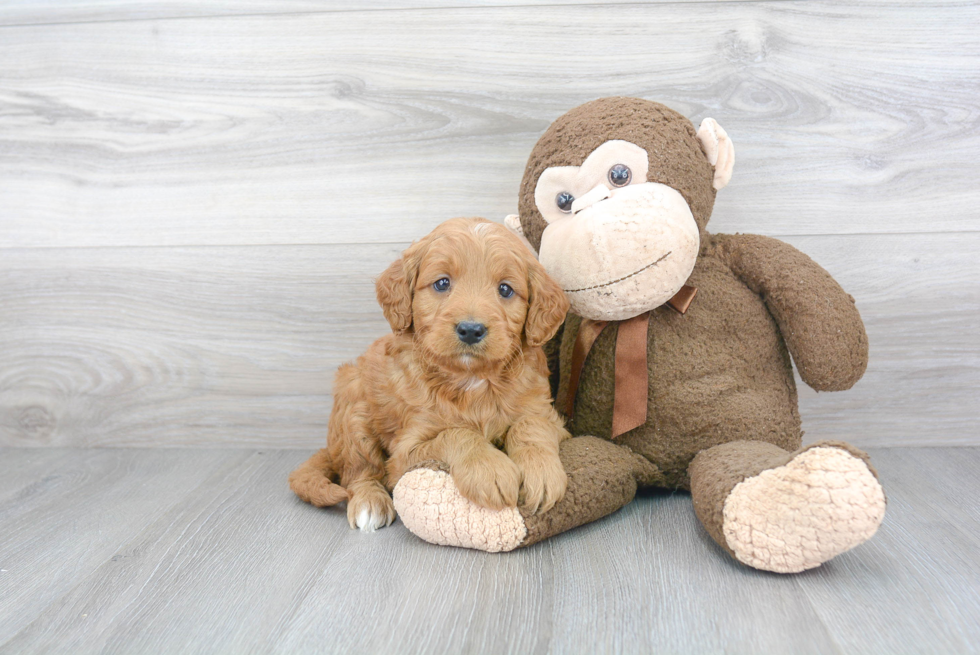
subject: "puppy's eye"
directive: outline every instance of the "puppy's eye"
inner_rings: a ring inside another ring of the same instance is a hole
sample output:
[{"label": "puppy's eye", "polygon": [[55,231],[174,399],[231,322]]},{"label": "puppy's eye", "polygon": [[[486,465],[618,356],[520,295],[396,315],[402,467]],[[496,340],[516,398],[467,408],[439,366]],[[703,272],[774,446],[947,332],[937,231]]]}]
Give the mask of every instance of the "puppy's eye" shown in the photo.
[{"label": "puppy's eye", "polygon": [[513,288],[509,285],[505,283],[501,283],[498,287],[498,291],[501,297],[505,298],[509,298],[513,296],[514,292]]},{"label": "puppy's eye", "polygon": [[450,286],[450,282],[449,278],[441,278],[432,285],[434,289],[438,292],[444,292],[448,290]]},{"label": "puppy's eye", "polygon": [[608,177],[611,184],[616,187],[622,187],[628,185],[631,179],[631,172],[629,168],[622,164],[616,164],[609,170]]},{"label": "puppy's eye", "polygon": [[574,202],[574,196],[567,192],[561,192],[556,198],[556,203],[558,207],[562,212],[567,213],[571,212],[572,203]]}]

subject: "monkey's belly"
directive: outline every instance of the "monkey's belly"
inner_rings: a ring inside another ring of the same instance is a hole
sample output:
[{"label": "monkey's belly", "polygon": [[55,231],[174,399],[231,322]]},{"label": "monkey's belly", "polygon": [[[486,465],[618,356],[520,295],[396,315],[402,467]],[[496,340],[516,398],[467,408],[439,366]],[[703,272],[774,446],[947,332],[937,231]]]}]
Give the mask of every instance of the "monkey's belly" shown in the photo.
[{"label": "monkey's belly", "polygon": [[[615,439],[651,460],[665,475],[665,486],[688,487],[687,466],[699,451],[735,440],[762,440],[792,451],[800,445],[802,434],[791,361],[776,324],[760,298],[741,285],[723,279],[703,290],[684,317],[664,307],[654,311],[649,325],[648,346],[649,385],[647,423]],[[569,430],[575,434],[610,438],[614,396],[614,358],[616,330],[605,330],[596,341],[583,367]],[[566,339],[577,333],[578,321],[566,323]]]},{"label": "monkey's belly", "polygon": [[[736,440],[756,440],[768,442],[791,451],[799,447],[802,433],[795,397],[783,392],[775,385],[767,389],[755,389],[740,387],[731,376],[718,375],[674,384],[668,387],[653,389],[648,404],[648,418],[644,425],[621,436],[615,440],[646,457],[662,471],[665,477],[665,486],[687,488],[687,467],[697,453],[713,446]],[[612,402],[601,402],[599,406],[586,402],[581,413],[577,406],[575,415],[568,425],[573,435],[593,435],[607,438],[611,435]],[[580,397],[591,394],[589,387],[580,387]],[[611,400],[611,395],[595,394],[594,398]]]},{"label": "monkey's belly", "polygon": [[664,473],[666,486],[688,488],[689,482],[687,471],[690,462],[698,452],[723,443],[741,440],[754,440],[768,442],[790,451],[800,447],[802,433],[795,397],[791,400],[776,389],[745,389],[734,386],[714,386],[717,381],[705,380],[700,384],[677,385],[657,395],[660,407],[651,408],[647,424],[620,437],[617,441],[644,455]]}]

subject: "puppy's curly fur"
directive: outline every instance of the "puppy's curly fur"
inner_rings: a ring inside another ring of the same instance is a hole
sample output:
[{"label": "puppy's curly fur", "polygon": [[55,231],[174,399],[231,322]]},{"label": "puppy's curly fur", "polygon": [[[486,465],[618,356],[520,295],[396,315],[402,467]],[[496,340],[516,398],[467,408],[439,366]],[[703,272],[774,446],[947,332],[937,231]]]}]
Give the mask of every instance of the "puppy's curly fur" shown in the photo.
[{"label": "puppy's curly fur", "polygon": [[[567,479],[558,457],[558,444],[569,436],[551,403],[546,360],[541,346],[554,335],[568,311],[568,300],[521,241],[502,226],[483,219],[451,219],[405,251],[376,281],[377,298],[394,333],[378,339],[355,363],[339,367],[334,388],[334,408],[328,425],[328,444],[290,475],[290,487],[301,499],[321,507],[347,500],[349,525],[369,531],[391,523],[396,515],[389,492],[404,472],[422,461],[435,460],[447,463],[461,493],[478,504],[496,509],[519,504],[531,512],[548,510],[564,495]],[[462,321],[484,325],[486,335],[476,343],[465,343],[456,329]]]}]

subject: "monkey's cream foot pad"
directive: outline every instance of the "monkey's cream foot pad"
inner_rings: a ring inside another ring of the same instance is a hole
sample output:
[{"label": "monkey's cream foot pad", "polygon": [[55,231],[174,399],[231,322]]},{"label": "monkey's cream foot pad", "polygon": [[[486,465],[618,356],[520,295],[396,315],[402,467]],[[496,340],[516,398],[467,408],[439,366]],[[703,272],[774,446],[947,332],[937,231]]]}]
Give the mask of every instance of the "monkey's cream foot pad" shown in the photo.
[{"label": "monkey's cream foot pad", "polygon": [[403,475],[393,490],[393,498],[397,513],[408,529],[418,537],[433,544],[463,547],[492,552],[500,552],[512,550],[520,545],[527,533],[523,517],[516,508],[494,510],[479,506],[462,496],[448,472],[426,468],[417,468]]},{"label": "monkey's cream foot pad", "polygon": [[725,539],[738,560],[755,568],[782,573],[797,572],[815,567],[864,542],[874,534],[883,519],[886,501],[881,485],[865,463],[842,449],[831,447],[816,447],[805,451],[786,464],[763,472],[736,485],[726,500],[723,510]]}]

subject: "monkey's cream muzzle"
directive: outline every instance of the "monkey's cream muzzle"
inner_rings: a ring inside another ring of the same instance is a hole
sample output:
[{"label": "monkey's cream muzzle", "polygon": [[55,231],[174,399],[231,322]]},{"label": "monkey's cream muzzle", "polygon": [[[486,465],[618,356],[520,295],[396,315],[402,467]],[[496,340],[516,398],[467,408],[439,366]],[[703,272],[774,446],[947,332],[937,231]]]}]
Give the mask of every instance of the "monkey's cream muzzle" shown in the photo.
[{"label": "monkey's cream muzzle", "polygon": [[658,307],[674,296],[689,278],[697,258],[700,245],[699,230],[688,205],[679,192],[663,184],[646,182],[612,190],[600,184],[577,200],[568,216],[549,223],[543,235],[539,257],[546,270],[563,288],[575,313],[592,320],[624,320]]},{"label": "monkey's cream muzzle", "polygon": [[585,210],[597,203],[610,197],[612,192],[605,184],[599,184],[585,195],[577,199],[572,203],[571,212],[573,215]]}]

